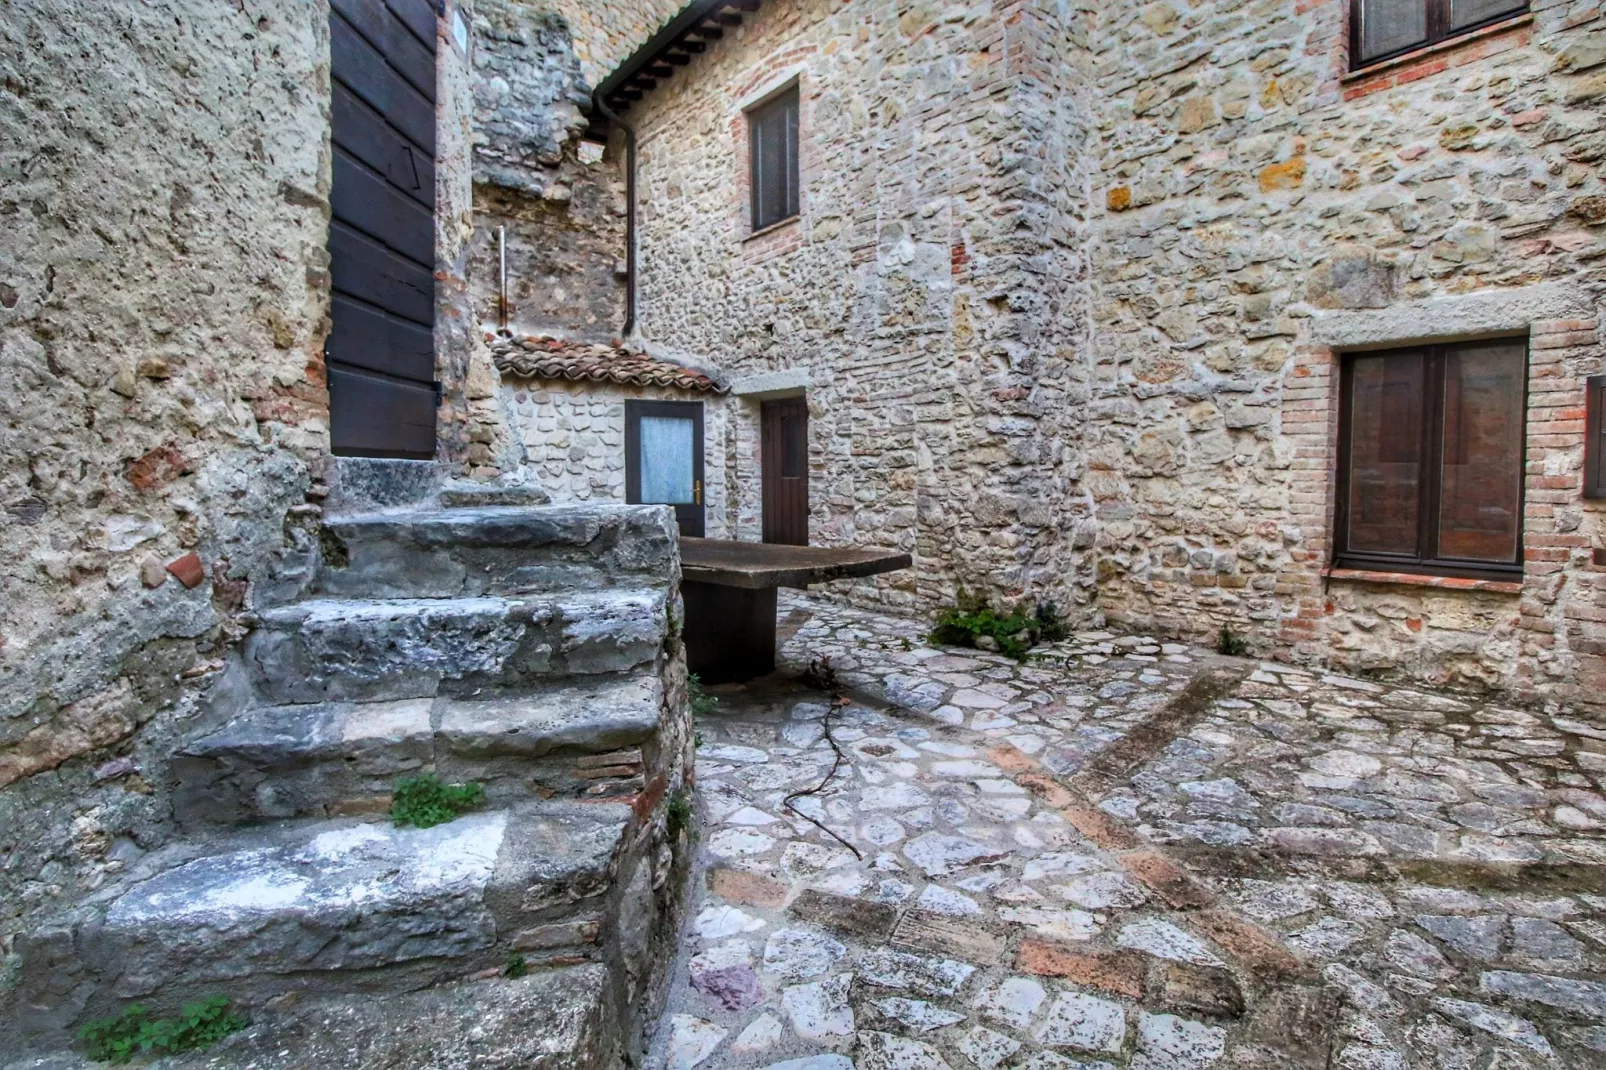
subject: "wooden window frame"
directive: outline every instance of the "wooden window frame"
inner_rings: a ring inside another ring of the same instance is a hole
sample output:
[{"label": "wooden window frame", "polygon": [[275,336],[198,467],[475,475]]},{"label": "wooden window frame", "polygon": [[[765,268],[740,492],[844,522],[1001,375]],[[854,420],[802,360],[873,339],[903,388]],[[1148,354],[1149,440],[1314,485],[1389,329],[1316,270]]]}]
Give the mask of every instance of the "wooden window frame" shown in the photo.
[{"label": "wooden window frame", "polygon": [[[1341,354],[1338,406],[1338,437],[1333,564],[1335,568],[1492,580],[1521,580],[1523,574],[1526,488],[1526,418],[1529,396],[1529,341],[1526,334],[1453,343],[1409,345]],[[1506,563],[1430,557],[1427,550],[1438,545],[1442,484],[1445,356],[1455,349],[1492,342],[1522,343],[1523,351],[1523,441],[1518,451],[1518,528],[1513,561]],[[1423,458],[1419,494],[1417,552],[1411,555],[1378,551],[1353,551],[1348,548],[1351,466],[1351,419],[1353,412],[1353,373],[1355,359],[1393,353],[1422,353],[1424,363],[1423,414],[1419,455]]]},{"label": "wooden window frame", "polygon": [[1586,426],[1584,499],[1606,499],[1606,375],[1598,375],[1586,379]]},{"label": "wooden window frame", "polygon": [[1367,0],[1350,0],[1349,17],[1349,38],[1350,71],[1357,72],[1483,29],[1530,12],[1530,4],[1525,0],[1520,5],[1465,27],[1451,29],[1451,0],[1418,0],[1426,6],[1426,33],[1422,40],[1385,54],[1363,58],[1361,52],[1362,10]]},{"label": "wooden window frame", "polygon": [[[752,234],[764,231],[795,219],[801,214],[801,169],[799,160],[801,140],[801,102],[800,83],[794,80],[771,93],[746,109],[748,133],[749,230]],[[772,220],[760,217],[762,181],[759,140],[756,127],[772,112],[784,110],[788,104],[794,117],[793,122],[785,128],[787,156],[785,183],[785,210]]]}]

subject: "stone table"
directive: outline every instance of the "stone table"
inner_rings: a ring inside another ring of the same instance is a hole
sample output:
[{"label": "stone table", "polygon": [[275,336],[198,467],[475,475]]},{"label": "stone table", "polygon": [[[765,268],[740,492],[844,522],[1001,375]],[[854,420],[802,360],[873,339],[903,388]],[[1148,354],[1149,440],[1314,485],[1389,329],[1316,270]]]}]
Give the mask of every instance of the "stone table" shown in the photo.
[{"label": "stone table", "polygon": [[777,588],[784,587],[806,589],[809,585],[839,579],[868,576],[910,567],[911,555],[880,549],[811,547],[684,537],[680,539],[686,624],[684,632],[689,668],[706,684],[744,681],[770,674],[775,668]]}]

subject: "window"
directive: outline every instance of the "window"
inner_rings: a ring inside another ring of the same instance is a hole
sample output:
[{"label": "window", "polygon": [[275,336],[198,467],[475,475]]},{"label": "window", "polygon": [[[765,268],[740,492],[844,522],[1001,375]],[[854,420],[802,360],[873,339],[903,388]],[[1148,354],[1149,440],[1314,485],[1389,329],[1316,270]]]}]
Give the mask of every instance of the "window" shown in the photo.
[{"label": "window", "polygon": [[799,95],[797,86],[793,85],[749,111],[751,226],[754,231],[761,230],[799,214],[799,169],[798,165]]},{"label": "window", "polygon": [[1586,433],[1584,498],[1606,498],[1606,451],[1606,375],[1590,377],[1587,381],[1586,412]]},{"label": "window", "polygon": [[1528,10],[1527,0],[1351,0],[1351,67],[1357,69],[1471,31]]},{"label": "window", "polygon": [[1336,544],[1338,566],[1440,575],[1509,578],[1520,575],[1527,353],[1525,339],[1502,339],[1356,354],[1343,358],[1341,390],[1339,480]]}]

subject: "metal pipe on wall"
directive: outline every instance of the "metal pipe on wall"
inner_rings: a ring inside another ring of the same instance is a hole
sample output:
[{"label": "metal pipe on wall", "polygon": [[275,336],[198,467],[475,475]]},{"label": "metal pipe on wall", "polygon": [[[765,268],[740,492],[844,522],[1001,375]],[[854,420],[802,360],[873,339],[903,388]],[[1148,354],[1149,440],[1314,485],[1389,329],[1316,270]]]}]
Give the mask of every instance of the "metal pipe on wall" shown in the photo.
[{"label": "metal pipe on wall", "polygon": [[508,325],[507,273],[505,237],[505,226],[498,226],[499,281],[499,298],[498,313],[499,329],[506,332]]}]

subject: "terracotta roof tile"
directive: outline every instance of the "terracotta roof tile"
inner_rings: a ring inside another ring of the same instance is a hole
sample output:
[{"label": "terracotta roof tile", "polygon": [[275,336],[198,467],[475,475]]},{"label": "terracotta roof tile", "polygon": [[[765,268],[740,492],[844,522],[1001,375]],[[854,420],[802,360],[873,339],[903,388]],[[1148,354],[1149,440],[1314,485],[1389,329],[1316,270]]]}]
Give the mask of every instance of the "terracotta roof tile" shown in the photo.
[{"label": "terracotta roof tile", "polygon": [[702,372],[653,357],[622,345],[537,336],[513,337],[491,336],[489,340],[495,365],[505,375],[522,378],[600,382],[626,385],[655,386],[722,395],[729,392],[729,388]]}]

